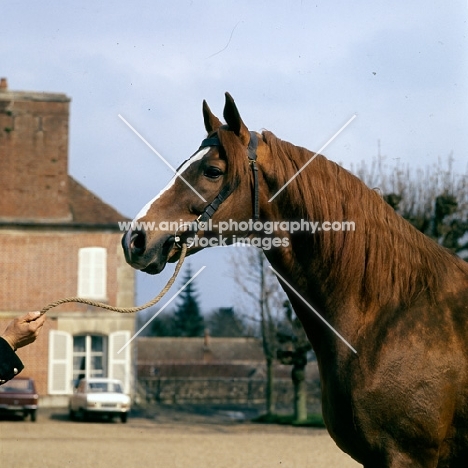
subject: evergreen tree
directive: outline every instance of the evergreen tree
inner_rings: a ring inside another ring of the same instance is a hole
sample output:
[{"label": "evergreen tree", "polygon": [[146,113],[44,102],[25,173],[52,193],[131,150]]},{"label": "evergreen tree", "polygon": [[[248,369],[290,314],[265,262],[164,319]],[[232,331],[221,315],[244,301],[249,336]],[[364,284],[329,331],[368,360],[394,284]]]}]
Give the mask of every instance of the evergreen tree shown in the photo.
[{"label": "evergreen tree", "polygon": [[213,312],[210,316],[208,320],[209,327],[211,336],[216,337],[238,337],[245,336],[245,326],[241,319],[236,314],[233,307],[221,307]]},{"label": "evergreen tree", "polygon": [[172,315],[171,315],[169,311],[164,311],[168,313],[159,315],[156,319],[152,321],[146,333],[148,336],[165,337],[170,336],[174,336],[174,319]]},{"label": "evergreen tree", "polygon": [[[198,297],[193,283],[191,281],[179,295],[179,301],[174,315],[173,328],[172,332],[174,336],[192,337],[199,336],[203,336],[204,330],[204,319],[200,312]],[[190,265],[189,265],[186,273],[182,280],[183,284],[189,281],[192,276],[192,271]]]}]

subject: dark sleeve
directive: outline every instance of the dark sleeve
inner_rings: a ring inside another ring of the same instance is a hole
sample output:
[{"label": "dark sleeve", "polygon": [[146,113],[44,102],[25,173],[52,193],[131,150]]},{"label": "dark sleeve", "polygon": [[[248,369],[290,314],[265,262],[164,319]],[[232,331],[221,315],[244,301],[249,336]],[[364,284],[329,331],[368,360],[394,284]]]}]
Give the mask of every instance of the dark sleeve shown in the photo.
[{"label": "dark sleeve", "polygon": [[24,368],[23,364],[15,352],[8,343],[7,341],[0,337],[0,385],[11,379],[21,372]]}]

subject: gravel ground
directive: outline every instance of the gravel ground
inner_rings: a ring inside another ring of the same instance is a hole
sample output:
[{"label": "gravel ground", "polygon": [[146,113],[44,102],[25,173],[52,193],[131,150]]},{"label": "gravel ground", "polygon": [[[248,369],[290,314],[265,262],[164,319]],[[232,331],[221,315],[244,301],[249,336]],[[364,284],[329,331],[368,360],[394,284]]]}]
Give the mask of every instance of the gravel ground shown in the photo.
[{"label": "gravel ground", "polygon": [[164,409],[134,414],[125,425],[118,420],[108,421],[70,422],[64,411],[41,409],[37,422],[23,421],[12,418],[0,420],[0,465],[11,468],[62,468],[66,467],[81,468],[159,467],[170,468],[235,468],[239,467],[268,468],[272,467],[305,468],[349,468],[361,466],[338,449],[325,430],[320,429],[251,424],[243,419],[244,412],[236,410],[213,410],[209,413],[186,410],[170,410]]}]

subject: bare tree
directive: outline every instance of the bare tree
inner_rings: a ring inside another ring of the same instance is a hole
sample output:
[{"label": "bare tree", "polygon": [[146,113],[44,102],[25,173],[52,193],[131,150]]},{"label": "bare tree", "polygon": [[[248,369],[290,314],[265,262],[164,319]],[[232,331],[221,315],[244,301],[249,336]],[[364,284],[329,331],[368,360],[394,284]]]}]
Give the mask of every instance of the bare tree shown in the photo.
[{"label": "bare tree", "polygon": [[403,217],[413,224],[417,229],[464,258],[468,261],[468,240],[467,236],[468,228],[468,174],[456,174],[453,169],[453,159],[450,155],[444,165],[439,159],[438,163],[421,168],[412,169],[409,165],[403,166],[398,162],[392,165],[388,163],[388,158],[379,155],[370,165],[363,162],[357,168],[353,168],[353,172],[369,186],[379,190],[386,201]]},{"label": "bare tree", "polygon": [[287,321],[278,333],[278,338],[281,346],[277,353],[278,358],[281,363],[292,366],[291,376],[294,389],[294,418],[296,422],[302,422],[307,420],[307,391],[305,370],[308,360],[308,353],[313,349],[299,320],[294,314],[289,300],[286,300],[283,305],[284,310]]},{"label": "bare tree", "polygon": [[266,362],[266,414],[273,414],[275,410],[274,383],[274,363],[277,357],[278,346],[277,333],[279,323],[282,319],[282,305],[286,297],[274,274],[268,267],[269,263],[261,250],[253,247],[237,247],[235,253],[232,257],[234,279],[241,290],[249,300],[247,308],[251,313],[244,314],[244,317],[258,324],[260,333],[262,338],[263,350]]}]

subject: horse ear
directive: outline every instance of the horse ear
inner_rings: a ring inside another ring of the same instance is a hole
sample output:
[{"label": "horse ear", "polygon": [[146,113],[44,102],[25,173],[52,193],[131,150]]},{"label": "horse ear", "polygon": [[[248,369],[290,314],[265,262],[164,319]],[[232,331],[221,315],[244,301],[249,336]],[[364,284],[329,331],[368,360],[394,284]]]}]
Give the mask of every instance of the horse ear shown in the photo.
[{"label": "horse ear", "polygon": [[239,112],[231,95],[226,91],[225,98],[224,117],[228,125],[241,140],[244,145],[247,146],[250,140],[250,134],[248,129],[242,120],[240,116]]},{"label": "horse ear", "polygon": [[222,124],[218,118],[212,113],[206,101],[204,99],[203,104],[203,116],[204,120],[205,128],[208,133],[210,133],[213,131],[218,129]]}]

